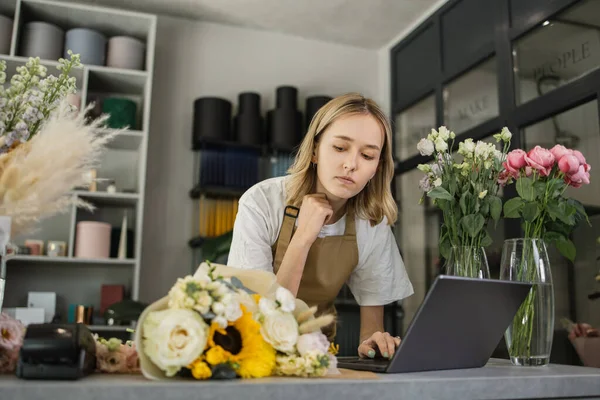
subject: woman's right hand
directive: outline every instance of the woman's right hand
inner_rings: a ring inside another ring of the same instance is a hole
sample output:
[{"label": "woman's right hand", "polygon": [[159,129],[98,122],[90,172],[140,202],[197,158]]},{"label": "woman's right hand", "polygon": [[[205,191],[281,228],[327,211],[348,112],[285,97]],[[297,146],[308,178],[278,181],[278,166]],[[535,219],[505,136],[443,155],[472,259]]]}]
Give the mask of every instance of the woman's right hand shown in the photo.
[{"label": "woman's right hand", "polygon": [[298,217],[298,226],[294,237],[298,240],[302,240],[303,244],[308,245],[312,245],[323,227],[333,214],[333,210],[325,194],[318,193],[304,196],[303,199]]},{"label": "woman's right hand", "polygon": [[577,323],[579,324],[574,324],[569,334],[569,340],[573,340],[577,337],[598,337],[599,333],[597,329],[592,328],[592,326],[586,323]]}]

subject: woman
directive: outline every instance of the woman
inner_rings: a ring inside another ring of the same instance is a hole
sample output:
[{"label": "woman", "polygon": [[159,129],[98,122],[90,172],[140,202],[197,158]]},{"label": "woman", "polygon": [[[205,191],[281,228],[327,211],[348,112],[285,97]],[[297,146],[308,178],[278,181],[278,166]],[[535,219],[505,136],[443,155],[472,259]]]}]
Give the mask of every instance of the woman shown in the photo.
[{"label": "woman", "polygon": [[[268,179],[253,186],[240,198],[228,261],[229,266],[262,269],[274,272],[280,284],[311,306],[317,305],[320,312],[336,312],[333,303],[343,285],[347,283],[360,307],[360,335],[359,356],[391,358],[401,340],[384,331],[383,305],[411,296],[413,290],[391,229],[397,218],[397,207],[391,194],[391,182],[394,172],[391,144],[391,129],[383,112],[373,101],[358,94],[348,94],[333,99],[316,113],[287,176]],[[334,325],[327,333],[330,339],[336,334]]]}]

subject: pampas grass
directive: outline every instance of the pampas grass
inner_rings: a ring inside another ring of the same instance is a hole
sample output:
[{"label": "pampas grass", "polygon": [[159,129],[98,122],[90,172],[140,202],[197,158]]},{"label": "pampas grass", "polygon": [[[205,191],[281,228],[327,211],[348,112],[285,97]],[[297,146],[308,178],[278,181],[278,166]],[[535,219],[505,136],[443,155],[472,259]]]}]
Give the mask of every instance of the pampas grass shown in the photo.
[{"label": "pampas grass", "polygon": [[106,129],[102,125],[108,117],[104,116],[86,125],[85,115],[90,106],[80,112],[73,112],[65,98],[45,122],[39,132],[28,141],[17,146],[8,152],[0,155],[0,215],[11,217],[12,221],[11,237],[30,231],[39,221],[55,215],[68,212],[72,205],[93,209],[91,205],[68,193],[76,187],[87,187],[90,183],[85,181],[85,173],[98,166],[105,145],[121,132]]}]

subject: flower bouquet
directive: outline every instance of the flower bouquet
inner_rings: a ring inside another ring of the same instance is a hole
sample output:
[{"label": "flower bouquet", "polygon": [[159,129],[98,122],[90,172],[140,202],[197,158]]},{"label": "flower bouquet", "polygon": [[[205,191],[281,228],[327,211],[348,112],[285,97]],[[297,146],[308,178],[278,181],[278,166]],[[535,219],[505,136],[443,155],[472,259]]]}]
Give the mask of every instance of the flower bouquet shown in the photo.
[{"label": "flower bouquet", "polygon": [[183,377],[199,379],[259,378],[277,375],[310,377],[323,375],[336,367],[336,357],[329,351],[330,345],[321,328],[332,323],[334,319],[332,315],[325,315],[315,318],[316,307],[310,308],[292,296],[290,292],[276,284],[275,275],[260,271],[243,270],[216,264],[202,263],[194,275],[180,278],[165,297],[151,305],[143,312],[138,321],[135,341],[139,354],[141,370],[145,377],[152,379]]},{"label": "flower bouquet", "polygon": [[0,374],[14,373],[16,369],[19,353],[19,351],[23,343],[23,339],[25,332],[25,326],[19,321],[3,313],[0,313]]},{"label": "flower bouquet", "polygon": [[499,184],[498,179],[503,169],[502,165],[509,147],[512,135],[506,127],[493,137],[502,144],[502,152],[493,145],[482,141],[474,142],[471,138],[459,143],[457,161],[453,155],[455,134],[443,126],[437,131],[433,129],[427,138],[422,138],[417,147],[421,155],[434,157],[433,164],[420,164],[417,168],[426,174],[419,183],[420,189],[424,192],[421,203],[426,195],[433,200],[433,204],[440,208],[443,214],[443,222],[440,233],[439,246],[440,255],[447,260],[447,273],[470,277],[489,278],[489,270],[483,248],[493,243],[486,229],[490,220],[497,223],[501,216],[502,202],[498,196]]},{"label": "flower bouquet", "polygon": [[134,374],[140,372],[138,355],[134,341],[127,341],[124,343],[119,339],[114,337],[109,339],[102,338],[94,334],[96,345],[96,370],[105,373]]},{"label": "flower bouquet", "polygon": [[553,244],[563,256],[572,261],[576,258],[576,249],[569,237],[574,228],[583,220],[589,221],[582,203],[565,195],[566,188],[578,188],[590,182],[590,166],[581,152],[556,145],[550,150],[536,146],[528,152],[518,149],[511,151],[507,156],[501,178],[504,183],[515,183],[518,196],[507,201],[504,205],[504,218],[520,218],[524,238],[505,240],[502,257],[500,279],[520,281],[533,283],[530,293],[518,311],[506,335],[507,344],[513,363],[520,365],[544,365],[549,361],[554,325],[554,302],[551,271],[546,244]]},{"label": "flower bouquet", "polygon": [[10,217],[12,236],[26,232],[42,219],[68,211],[71,204],[91,208],[89,204],[68,194],[75,187],[87,187],[91,182],[86,182],[85,173],[95,167],[106,143],[119,132],[111,132],[102,127],[107,115],[88,124],[85,118],[85,112],[79,113],[67,102],[67,95],[76,92],[75,78],[69,76],[72,69],[81,67],[79,56],[69,51],[70,59],[60,59],[57,67],[60,76],[47,75],[47,68],[41,65],[39,58],[30,58],[25,65],[19,66],[10,81],[10,85],[5,90],[6,64],[0,60],[0,215]]}]

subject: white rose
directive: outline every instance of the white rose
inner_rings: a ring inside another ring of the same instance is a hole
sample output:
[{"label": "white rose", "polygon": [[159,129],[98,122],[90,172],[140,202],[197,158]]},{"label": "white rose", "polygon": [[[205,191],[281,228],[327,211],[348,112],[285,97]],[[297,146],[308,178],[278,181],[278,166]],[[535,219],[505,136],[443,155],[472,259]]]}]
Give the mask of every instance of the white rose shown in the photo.
[{"label": "white rose", "polygon": [[422,156],[429,156],[433,154],[434,150],[434,143],[430,140],[423,138],[418,142],[417,147],[417,148]]},{"label": "white rose", "polygon": [[318,331],[300,335],[297,342],[297,349],[300,355],[304,356],[311,351],[318,351],[324,354],[328,352],[329,342],[326,336],[321,332]]},{"label": "white rose", "polygon": [[446,141],[445,141],[440,138],[438,138],[435,142],[435,149],[439,152],[443,152],[447,150],[448,149],[448,145]]},{"label": "white rose", "polygon": [[293,352],[298,339],[298,324],[295,318],[292,314],[279,311],[275,311],[266,315],[262,323],[261,330],[262,337],[277,350],[288,354]]},{"label": "white rose", "polygon": [[279,302],[281,310],[285,312],[290,312],[294,311],[295,307],[295,299],[290,291],[283,287],[279,287],[276,291],[275,295],[277,302]]},{"label": "white rose", "polygon": [[259,310],[265,316],[272,313],[276,311],[276,304],[271,300],[267,298],[263,297],[261,297],[258,304]]},{"label": "white rose", "polygon": [[182,309],[169,309],[149,313],[143,324],[143,349],[150,359],[157,367],[166,372],[166,376],[174,376],[181,368],[190,364],[198,358],[204,350],[207,342],[208,326],[198,313],[190,310]]}]

